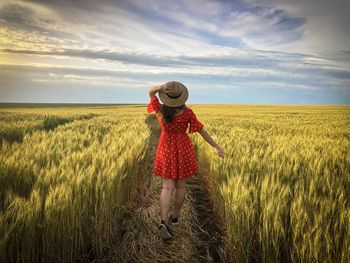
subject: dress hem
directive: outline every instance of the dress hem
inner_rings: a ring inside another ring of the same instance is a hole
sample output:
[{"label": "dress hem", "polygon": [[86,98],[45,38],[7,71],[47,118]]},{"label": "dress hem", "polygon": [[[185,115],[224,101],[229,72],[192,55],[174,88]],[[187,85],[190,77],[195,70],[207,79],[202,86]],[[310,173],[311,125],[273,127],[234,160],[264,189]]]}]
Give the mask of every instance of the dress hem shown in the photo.
[{"label": "dress hem", "polygon": [[166,179],[170,179],[179,180],[186,178],[189,178],[194,176],[198,176],[198,172],[192,175],[187,176],[183,176],[180,178],[165,177],[161,175],[155,174],[153,175],[156,176]]}]

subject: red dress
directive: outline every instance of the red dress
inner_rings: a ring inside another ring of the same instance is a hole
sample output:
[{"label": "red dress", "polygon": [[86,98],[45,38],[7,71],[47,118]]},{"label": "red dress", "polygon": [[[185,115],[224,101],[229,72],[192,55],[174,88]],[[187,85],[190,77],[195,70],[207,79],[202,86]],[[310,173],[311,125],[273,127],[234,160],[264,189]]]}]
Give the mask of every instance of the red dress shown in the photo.
[{"label": "red dress", "polygon": [[160,176],[164,178],[181,179],[196,175],[198,171],[198,165],[196,156],[194,146],[189,136],[186,131],[189,123],[189,133],[199,132],[204,126],[200,121],[198,121],[192,109],[186,107],[181,115],[173,116],[171,123],[167,123],[163,120],[158,112],[163,105],[159,103],[158,96],[153,96],[147,108],[147,112],[150,113],[154,111],[157,113],[157,119],[159,120],[162,131],[159,140],[153,167],[155,176]]}]

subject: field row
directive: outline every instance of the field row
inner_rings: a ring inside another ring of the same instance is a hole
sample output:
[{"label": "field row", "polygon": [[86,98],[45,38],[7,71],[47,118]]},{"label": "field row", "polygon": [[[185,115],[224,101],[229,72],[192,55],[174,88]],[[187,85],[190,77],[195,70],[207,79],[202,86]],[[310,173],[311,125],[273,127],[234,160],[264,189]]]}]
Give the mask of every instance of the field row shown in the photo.
[{"label": "field row", "polygon": [[0,143],[3,141],[12,142],[16,141],[21,142],[24,136],[28,134],[29,135],[34,132],[38,130],[43,130],[47,131],[52,130],[61,125],[69,123],[76,120],[87,120],[97,115],[95,114],[76,114],[72,116],[67,114],[56,115],[38,114],[22,114],[4,113],[0,113]]}]

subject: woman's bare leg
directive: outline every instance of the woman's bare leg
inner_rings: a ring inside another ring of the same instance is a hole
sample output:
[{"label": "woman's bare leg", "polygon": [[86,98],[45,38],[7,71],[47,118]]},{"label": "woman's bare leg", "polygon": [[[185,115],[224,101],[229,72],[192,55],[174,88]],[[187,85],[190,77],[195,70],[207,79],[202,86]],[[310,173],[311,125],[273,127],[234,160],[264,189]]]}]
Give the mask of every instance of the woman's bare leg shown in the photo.
[{"label": "woman's bare leg", "polygon": [[185,197],[185,182],[186,178],[180,180],[176,180],[176,184],[175,185],[176,189],[175,198],[175,203],[174,216],[177,217],[179,216],[179,213],[184,201]]},{"label": "woman's bare leg", "polygon": [[161,219],[163,219],[168,225],[168,214],[171,202],[172,196],[173,191],[175,187],[175,180],[173,179],[164,179],[163,182],[163,188],[161,192],[160,199],[160,205]]}]

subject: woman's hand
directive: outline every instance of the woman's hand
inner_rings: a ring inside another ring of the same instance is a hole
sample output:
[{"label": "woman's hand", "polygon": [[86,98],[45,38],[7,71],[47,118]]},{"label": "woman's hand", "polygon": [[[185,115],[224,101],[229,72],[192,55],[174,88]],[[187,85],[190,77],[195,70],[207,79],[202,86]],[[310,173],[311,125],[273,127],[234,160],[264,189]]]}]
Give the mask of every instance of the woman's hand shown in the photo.
[{"label": "woman's hand", "polygon": [[218,156],[222,158],[224,158],[224,152],[222,148],[218,145],[218,146],[215,147],[215,148],[217,151]]},{"label": "woman's hand", "polygon": [[151,99],[162,89],[162,85],[156,85],[158,86],[154,86],[149,89],[149,98]]},{"label": "woman's hand", "polygon": [[175,89],[175,87],[171,85],[171,82],[167,82],[167,83],[160,85],[154,86],[149,89],[149,98],[152,99],[156,94],[157,93],[161,91],[166,93],[170,91]]}]

